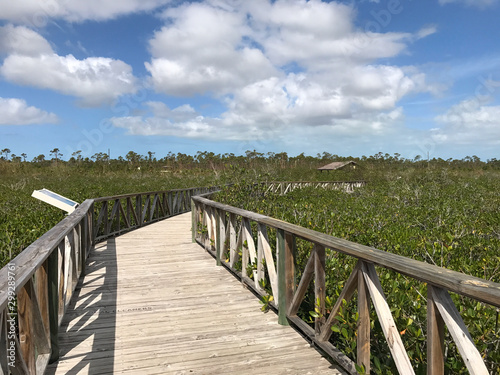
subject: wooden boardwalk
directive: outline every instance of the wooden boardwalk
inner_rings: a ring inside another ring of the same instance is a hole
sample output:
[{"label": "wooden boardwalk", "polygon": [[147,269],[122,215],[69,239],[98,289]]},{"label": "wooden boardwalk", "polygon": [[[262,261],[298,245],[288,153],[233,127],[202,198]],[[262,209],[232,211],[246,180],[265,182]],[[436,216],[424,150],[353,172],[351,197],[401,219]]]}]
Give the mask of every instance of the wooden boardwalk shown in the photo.
[{"label": "wooden boardwalk", "polygon": [[87,274],[79,283],[63,321],[60,336],[60,360],[48,368],[45,374],[205,374],[341,374],[339,370],[325,359],[291,328],[278,325],[274,312],[263,313],[258,299],[222,267],[216,267],[214,259],[198,245],[191,242],[191,213],[177,216],[98,244],[87,261]]}]

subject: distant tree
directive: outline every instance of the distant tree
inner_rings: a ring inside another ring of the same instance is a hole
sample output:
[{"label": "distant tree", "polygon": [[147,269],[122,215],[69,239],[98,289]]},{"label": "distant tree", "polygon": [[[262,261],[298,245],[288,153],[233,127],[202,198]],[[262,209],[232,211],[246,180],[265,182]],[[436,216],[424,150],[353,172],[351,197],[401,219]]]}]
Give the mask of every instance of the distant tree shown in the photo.
[{"label": "distant tree", "polygon": [[11,155],[11,159],[13,162],[20,163],[21,161],[21,157],[14,154]]},{"label": "distant tree", "polygon": [[32,161],[36,163],[40,163],[44,161],[45,161],[45,155],[43,154],[41,154],[39,155],[35,157],[34,157]]},{"label": "distant tree", "polygon": [[141,157],[141,156],[133,151],[129,151],[126,155],[125,157],[128,162],[132,164],[132,163],[136,163],[140,161]]},{"label": "distant tree", "polygon": [[23,159],[24,162],[26,162],[27,154],[26,153],[22,153],[21,155]]},{"label": "distant tree", "polygon": [[99,153],[94,154],[91,158],[95,160],[95,162],[108,162],[109,160],[109,156],[108,154],[103,152],[99,152]]},{"label": "distant tree", "polygon": [[155,154],[155,152],[149,151],[148,152],[148,161],[151,162],[153,161],[153,157]]},{"label": "distant tree", "polygon": [[1,151],[1,152],[5,154],[5,159],[7,160],[9,159],[9,155],[11,152],[11,150],[7,148],[6,148]]},{"label": "distant tree", "polygon": [[57,163],[58,159],[59,161],[59,157],[61,157],[64,155],[58,151],[61,151],[57,148],[55,148],[49,152],[52,154],[54,154],[54,157]]},{"label": "distant tree", "polygon": [[82,157],[81,155],[82,151],[81,150],[77,150],[79,151],[76,151],[72,153],[72,157],[77,161],[80,162],[82,161]]}]

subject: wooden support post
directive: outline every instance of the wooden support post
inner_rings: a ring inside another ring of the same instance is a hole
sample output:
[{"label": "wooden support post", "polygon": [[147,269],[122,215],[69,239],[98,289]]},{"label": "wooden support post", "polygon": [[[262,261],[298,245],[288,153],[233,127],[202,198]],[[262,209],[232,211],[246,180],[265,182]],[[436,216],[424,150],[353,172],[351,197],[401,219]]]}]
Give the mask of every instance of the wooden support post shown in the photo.
[{"label": "wooden support post", "polygon": [[433,300],[443,320],[459,351],[470,374],[475,375],[487,375],[489,372],[485,364],[481,355],[477,349],[472,338],[459,313],[451,297],[447,291],[437,287],[431,289]]},{"label": "wooden support post", "polygon": [[370,299],[368,290],[364,278],[363,272],[358,272],[358,312],[359,318],[358,322],[357,343],[357,366],[363,366],[366,374],[370,374]]},{"label": "wooden support post", "polygon": [[49,268],[47,259],[37,270],[35,274],[35,284],[36,294],[38,297],[38,303],[39,307],[46,338],[50,341],[50,321],[49,308],[48,289],[49,285],[48,280],[48,272]]},{"label": "wooden support post", "polygon": [[286,312],[288,312],[292,304],[293,298],[296,288],[295,267],[296,263],[295,256],[296,247],[295,238],[293,234],[285,232],[285,260],[284,258],[285,266],[285,291],[284,298],[286,302]]},{"label": "wooden support post", "polygon": [[326,291],[325,272],[326,262],[325,247],[315,244],[316,251],[315,252],[315,305],[318,310],[319,308],[319,315],[321,316],[315,318],[315,333],[317,337],[320,334],[321,328],[325,321],[326,308],[325,307]]},{"label": "wooden support post", "polygon": [[278,323],[281,325],[289,325],[287,318],[287,302],[286,298],[287,292],[287,284],[286,261],[286,253],[285,234],[283,230],[279,229],[277,231],[277,260],[278,290],[278,295],[282,297],[278,300]]},{"label": "wooden support post", "polygon": [[196,241],[197,224],[196,219],[196,214],[197,216],[196,209],[196,205],[194,201],[191,201],[191,213],[192,229],[191,227],[192,235],[192,243],[195,243]]},{"label": "wooden support post", "polygon": [[136,226],[141,227],[143,223],[142,208],[142,197],[140,194],[136,196],[136,214],[138,222]]},{"label": "wooden support post", "polygon": [[48,279],[48,302],[49,318],[50,334],[51,350],[50,363],[56,362],[59,358],[59,350],[58,335],[59,327],[58,323],[59,317],[59,299],[58,274],[59,258],[58,260],[59,251],[56,247],[52,252],[48,259],[48,269],[47,273]]},{"label": "wooden support post", "polygon": [[229,222],[230,232],[230,267],[233,267],[237,260],[237,243],[236,222],[236,215],[232,213],[230,213],[230,218]]},{"label": "wooden support post", "polygon": [[32,299],[35,298],[31,278],[21,289],[18,294],[18,308],[19,330],[19,339],[21,352],[30,374],[36,374],[36,362],[35,343],[35,339],[33,336],[34,327],[33,316],[33,303]]},{"label": "wooden support post", "polygon": [[221,266],[221,256],[222,238],[226,236],[221,234],[221,220],[222,220],[219,209],[214,209],[215,222],[216,226],[216,234],[217,232],[216,239],[216,264],[217,266]]},{"label": "wooden support post", "polygon": [[80,277],[84,276],[86,272],[86,259],[87,249],[89,244],[88,237],[88,232],[89,232],[87,216],[84,216],[84,217],[80,225],[81,231],[81,245],[80,258],[81,256],[80,262],[81,266]]},{"label": "wooden support post", "polygon": [[434,302],[433,293],[433,286],[428,284],[427,288],[427,375],[444,375],[444,322]]}]

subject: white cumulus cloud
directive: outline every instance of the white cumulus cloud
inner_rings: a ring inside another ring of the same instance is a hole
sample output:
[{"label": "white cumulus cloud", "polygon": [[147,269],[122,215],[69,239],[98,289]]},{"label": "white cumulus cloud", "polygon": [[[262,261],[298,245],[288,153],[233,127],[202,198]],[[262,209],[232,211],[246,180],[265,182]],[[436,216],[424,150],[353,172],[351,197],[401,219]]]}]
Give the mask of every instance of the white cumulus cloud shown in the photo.
[{"label": "white cumulus cloud", "polygon": [[16,98],[4,98],[0,97],[0,125],[18,125],[41,124],[54,123],[58,122],[58,118],[55,114],[47,112],[32,106],[28,106],[25,100]]},{"label": "white cumulus cloud", "polygon": [[130,14],[142,11],[150,11],[167,4],[172,0],[88,0],[84,1],[78,0],[67,0],[63,1],[53,0],[31,0],[11,1],[5,0],[0,2],[0,20],[4,20],[35,27],[41,27],[45,25],[49,19],[63,19],[72,22],[80,22],[88,20],[94,20],[101,21],[115,18],[122,15]]},{"label": "white cumulus cloud", "polygon": [[434,139],[439,143],[472,144],[495,145],[500,145],[500,106],[487,105],[476,98],[472,98],[463,101],[453,106],[445,113],[437,117],[435,120],[443,126],[432,130]]},{"label": "white cumulus cloud", "polygon": [[132,93],[136,91],[136,79],[133,74],[131,66],[119,60],[100,57],[91,57],[81,60],[77,59],[73,55],[59,56],[52,50],[48,42],[40,34],[21,26],[17,27],[7,26],[0,29],[0,50],[8,54],[0,68],[0,75],[8,81],[17,84],[52,90],[79,98],[82,105],[89,106],[97,106],[110,103],[121,95]]}]

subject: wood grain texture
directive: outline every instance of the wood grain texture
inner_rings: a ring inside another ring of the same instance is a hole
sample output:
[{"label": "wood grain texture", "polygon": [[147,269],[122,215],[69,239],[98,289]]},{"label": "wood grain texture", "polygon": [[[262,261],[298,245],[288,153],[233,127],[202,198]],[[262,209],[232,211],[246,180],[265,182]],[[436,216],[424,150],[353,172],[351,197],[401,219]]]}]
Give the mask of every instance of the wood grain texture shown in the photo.
[{"label": "wood grain texture", "polygon": [[412,366],[404,346],[399,332],[395,324],[391,311],[384,294],[377,274],[374,265],[363,261],[362,268],[359,274],[364,276],[365,282],[378,317],[378,319],[397,368],[400,374],[405,374],[409,375],[414,373]]},{"label": "wood grain texture", "polygon": [[337,374],[342,373],[325,359],[291,328],[280,326],[273,312],[263,313],[258,299],[222,267],[216,267],[211,256],[199,246],[191,242],[190,227],[190,214],[184,214],[143,228],[97,245],[88,259],[86,276],[79,283],[62,325],[60,336],[61,360],[49,366],[46,374],[237,374]]},{"label": "wood grain texture", "polygon": [[444,375],[444,356],[445,348],[444,344],[445,340],[444,331],[444,321],[440,315],[434,300],[432,291],[433,287],[428,284],[427,299],[427,375]]},{"label": "wood grain texture", "polygon": [[473,340],[448,292],[439,288],[432,288],[431,292],[434,302],[458,349],[470,374],[477,375],[486,375],[489,373],[483,360],[475,345]]}]

